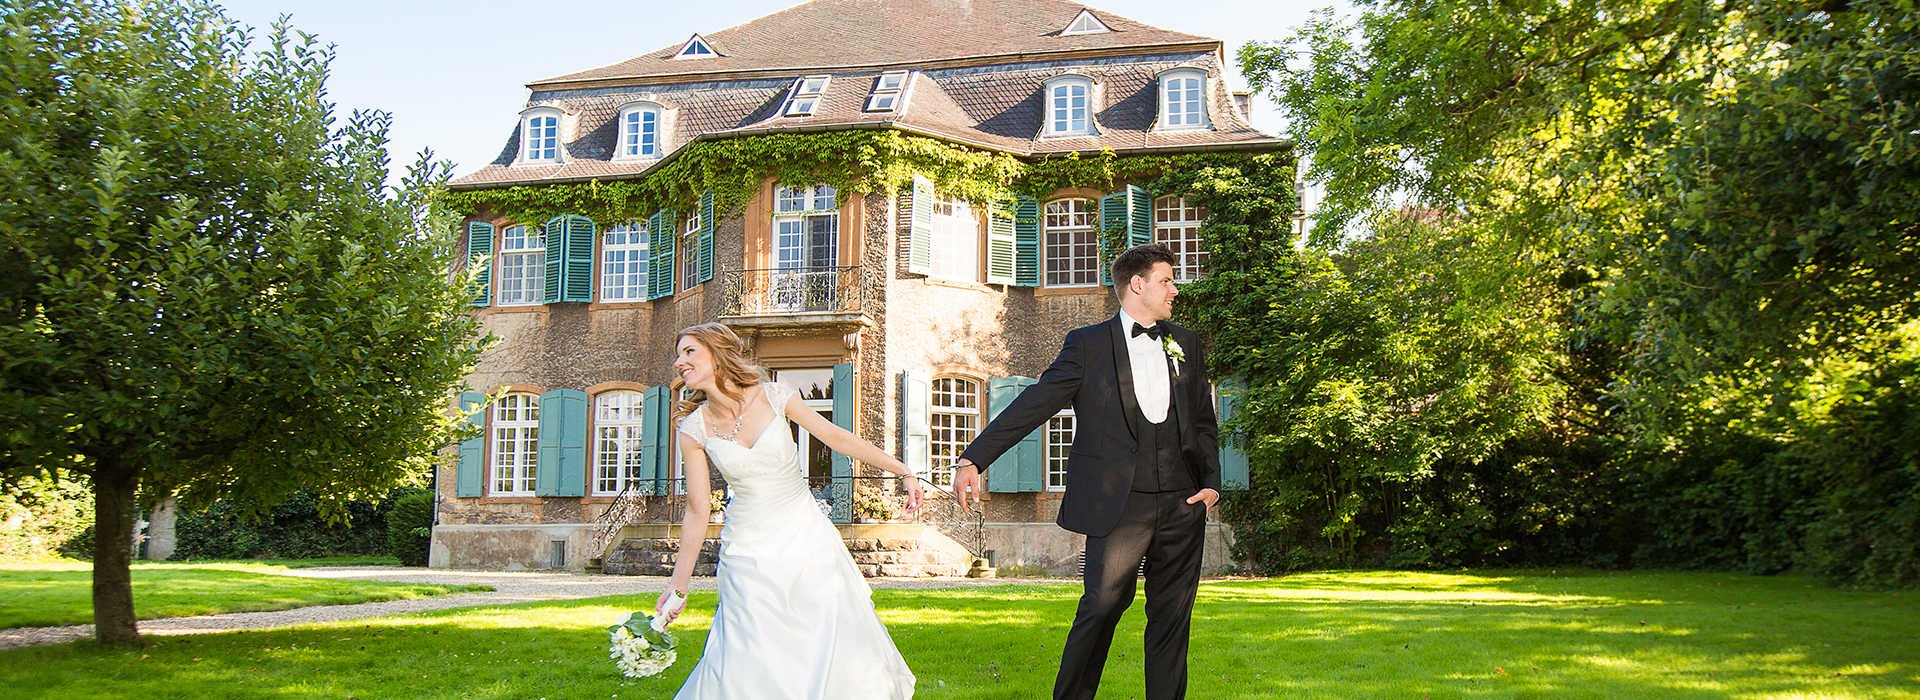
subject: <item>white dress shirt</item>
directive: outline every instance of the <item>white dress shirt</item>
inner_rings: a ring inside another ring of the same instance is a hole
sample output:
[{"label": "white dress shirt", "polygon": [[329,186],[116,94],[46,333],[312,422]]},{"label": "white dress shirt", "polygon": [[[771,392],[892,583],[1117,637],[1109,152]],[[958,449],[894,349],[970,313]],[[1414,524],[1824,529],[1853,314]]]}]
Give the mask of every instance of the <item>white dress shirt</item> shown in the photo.
[{"label": "white dress shirt", "polygon": [[1161,340],[1156,340],[1145,334],[1133,335],[1132,330],[1135,324],[1151,328],[1150,324],[1142,323],[1130,317],[1124,310],[1119,314],[1127,341],[1127,348],[1132,371],[1133,389],[1142,413],[1150,422],[1157,424],[1167,419],[1171,390],[1167,355]]}]

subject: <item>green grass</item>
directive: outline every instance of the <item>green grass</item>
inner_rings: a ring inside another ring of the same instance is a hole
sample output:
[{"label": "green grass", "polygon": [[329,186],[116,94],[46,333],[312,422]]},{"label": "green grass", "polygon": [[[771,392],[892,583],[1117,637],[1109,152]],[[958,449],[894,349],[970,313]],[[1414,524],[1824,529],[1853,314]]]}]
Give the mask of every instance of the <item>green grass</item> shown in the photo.
[{"label": "green grass", "polygon": [[[333,605],[430,597],[463,590],[491,590],[484,586],[453,586],[288,577],[272,573],[313,563],[306,561],[190,562],[134,563],[132,571],[135,610],[139,620],[224,613],[282,610],[317,605]],[[48,562],[0,562],[0,629],[83,624],[92,622],[91,565],[85,562],[52,561]],[[368,561],[364,558],[335,560],[329,563]]]},{"label": "green grass", "polygon": [[[1453,573],[1343,572],[1203,585],[1194,628],[1191,698],[1920,698],[1920,611],[1913,594],[1841,592],[1797,578],[1715,574],[1534,571]],[[680,624],[683,658],[660,678],[620,678],[606,657],[603,627],[625,610],[644,608],[651,595],[439,611],[373,621],[188,637],[158,637],[143,651],[104,650],[86,643],[0,651],[0,687],[20,698],[527,698],[669,698],[697,659],[715,597],[697,592]],[[1078,589],[1068,585],[1007,588],[875,591],[875,602],[919,680],[916,698],[1047,698]],[[1140,612],[1138,604],[1120,625],[1101,698],[1140,698]]]}]

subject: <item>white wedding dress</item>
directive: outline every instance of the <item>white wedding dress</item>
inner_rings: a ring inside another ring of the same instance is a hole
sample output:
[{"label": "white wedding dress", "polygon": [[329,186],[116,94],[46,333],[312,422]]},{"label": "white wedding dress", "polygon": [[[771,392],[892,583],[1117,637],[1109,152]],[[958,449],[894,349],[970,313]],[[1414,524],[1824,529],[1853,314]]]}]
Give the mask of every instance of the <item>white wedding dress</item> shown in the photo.
[{"label": "white wedding dress", "polygon": [[678,430],[696,439],[733,489],[722,529],[717,572],[718,603],[701,658],[676,696],[677,700],[890,700],[912,698],[915,680],[874,610],[869,587],[857,569],[836,528],[817,506],[799,466],[784,410],[794,390],[776,383],[760,385],[776,416],[748,448],[707,434],[702,407],[682,420]]}]

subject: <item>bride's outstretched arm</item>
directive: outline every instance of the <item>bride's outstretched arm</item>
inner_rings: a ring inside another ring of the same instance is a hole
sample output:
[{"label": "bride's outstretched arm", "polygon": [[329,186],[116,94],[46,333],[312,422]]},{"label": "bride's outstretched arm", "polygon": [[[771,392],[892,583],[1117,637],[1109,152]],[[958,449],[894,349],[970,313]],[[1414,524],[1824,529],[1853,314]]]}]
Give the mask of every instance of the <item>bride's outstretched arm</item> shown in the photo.
[{"label": "bride's outstretched arm", "polygon": [[710,513],[711,492],[706,459],[703,448],[690,435],[676,434],[682,469],[686,482],[686,504],[679,547],[675,555],[675,562],[669,589],[686,592],[704,544]]},{"label": "bride's outstretched arm", "polygon": [[875,466],[901,477],[908,491],[907,511],[912,512],[919,508],[923,498],[922,490],[912,471],[896,458],[861,438],[827,420],[796,394],[789,398],[785,411],[786,416],[835,451],[866,464]]}]

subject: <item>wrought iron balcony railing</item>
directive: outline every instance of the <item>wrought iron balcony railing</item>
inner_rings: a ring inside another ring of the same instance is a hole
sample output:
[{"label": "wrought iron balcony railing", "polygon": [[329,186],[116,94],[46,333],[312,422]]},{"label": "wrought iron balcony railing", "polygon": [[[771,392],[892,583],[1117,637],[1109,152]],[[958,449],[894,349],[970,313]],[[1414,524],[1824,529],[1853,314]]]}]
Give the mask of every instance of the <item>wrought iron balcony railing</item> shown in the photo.
[{"label": "wrought iron balcony railing", "polygon": [[723,273],[723,288],[727,300],[722,316],[747,317],[804,314],[857,316],[864,313],[866,275],[862,266],[740,270]]}]

